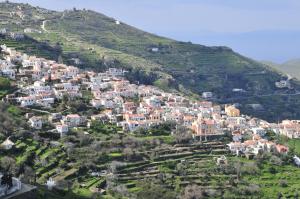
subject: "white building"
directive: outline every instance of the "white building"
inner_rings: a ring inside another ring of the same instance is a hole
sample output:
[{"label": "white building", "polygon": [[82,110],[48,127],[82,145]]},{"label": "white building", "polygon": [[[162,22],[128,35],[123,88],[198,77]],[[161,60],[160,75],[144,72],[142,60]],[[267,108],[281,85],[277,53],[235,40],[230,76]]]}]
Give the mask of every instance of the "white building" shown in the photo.
[{"label": "white building", "polygon": [[61,136],[64,136],[67,132],[68,134],[69,128],[68,130],[68,125],[63,125],[65,124],[61,125],[57,125],[56,128],[57,132],[61,134]]},{"label": "white building", "polygon": [[81,125],[85,120],[85,119],[77,114],[71,114],[66,116],[61,120],[62,124],[67,125],[70,127],[75,127]]},{"label": "white building", "polygon": [[16,70],[10,69],[3,69],[5,70],[0,70],[0,75],[7,77],[10,79],[14,80],[15,78],[15,74],[16,76],[15,71]]},{"label": "white building", "polygon": [[21,107],[25,107],[34,105],[36,102],[36,98],[33,96],[28,96],[26,97],[22,97],[18,98],[18,102],[20,103]]},{"label": "white building", "polygon": [[30,126],[35,129],[42,129],[43,121],[42,122],[42,117],[37,117],[35,116],[29,119],[30,125]]},{"label": "white building", "polygon": [[15,145],[9,138],[9,137],[1,144],[1,148],[6,149],[4,150],[9,150]]},{"label": "white building", "polygon": [[207,99],[208,98],[212,98],[213,97],[213,93],[211,92],[203,92],[202,95],[203,98]]},{"label": "white building", "polygon": [[229,149],[231,152],[236,154],[239,155],[240,153],[245,151],[245,145],[243,143],[239,142],[232,142],[226,145],[230,148]]},{"label": "white building", "polygon": [[256,128],[252,128],[251,131],[255,134],[261,136],[259,137],[263,137],[267,134],[266,133],[265,129],[257,127]]}]

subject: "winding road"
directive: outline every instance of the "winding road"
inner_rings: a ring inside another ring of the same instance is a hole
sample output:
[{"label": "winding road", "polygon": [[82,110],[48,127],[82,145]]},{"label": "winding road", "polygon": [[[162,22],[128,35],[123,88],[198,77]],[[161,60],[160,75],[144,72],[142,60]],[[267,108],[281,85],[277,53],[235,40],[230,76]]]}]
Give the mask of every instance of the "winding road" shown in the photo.
[{"label": "winding road", "polygon": [[44,20],[42,23],[41,28],[44,32],[48,32],[48,31],[45,26],[46,26],[46,24],[48,20]]}]

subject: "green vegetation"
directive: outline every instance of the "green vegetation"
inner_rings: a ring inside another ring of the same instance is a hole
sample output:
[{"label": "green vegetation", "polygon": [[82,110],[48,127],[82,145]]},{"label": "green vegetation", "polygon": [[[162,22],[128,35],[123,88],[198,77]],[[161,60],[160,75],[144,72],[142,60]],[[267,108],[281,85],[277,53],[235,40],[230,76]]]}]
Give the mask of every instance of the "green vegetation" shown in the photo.
[{"label": "green vegetation", "polygon": [[122,129],[120,128],[115,127],[117,126],[104,124],[101,122],[93,121],[95,122],[92,122],[90,130],[91,133],[98,133],[108,135],[112,135],[117,133],[119,129],[120,130]]},{"label": "green vegetation", "polygon": [[23,117],[23,113],[19,108],[12,105],[9,105],[5,103],[1,102],[0,103],[0,141],[4,141],[2,140],[6,138],[5,137],[12,135],[16,129],[22,127],[26,127],[26,124]]},{"label": "green vegetation", "polygon": [[9,93],[12,89],[11,83],[9,79],[2,77],[0,77],[0,99],[2,98]]},{"label": "green vegetation", "polygon": [[[207,198],[234,198],[238,196],[245,197],[274,198],[280,194],[284,197],[294,197],[299,191],[299,183],[297,179],[300,170],[290,163],[292,153],[286,156],[273,153],[262,154],[254,160],[234,157],[228,153],[223,141],[197,142],[188,142],[182,138],[182,132],[188,134],[185,129],[180,127],[176,129],[172,123],[167,123],[147,131],[140,131],[130,134],[119,133],[120,129],[113,125],[93,122],[90,129],[80,127],[52,143],[42,139],[36,131],[35,135],[22,132],[17,128],[11,139],[15,142],[15,148],[8,152],[1,151],[1,167],[5,167],[9,162],[17,165],[9,169],[16,171],[25,171],[23,181],[32,184],[37,183],[38,189],[36,193],[29,193],[28,197],[47,198],[89,198],[93,197],[102,198],[150,198],[156,197],[175,199],[176,195],[182,198],[198,197]],[[22,110],[12,106],[3,106],[3,111],[11,118],[22,118]],[[42,186],[50,176],[59,183],[57,188],[52,191],[48,191]],[[268,135],[282,143],[289,142],[291,148],[298,145],[298,140],[294,142],[269,133]],[[228,165],[217,165],[215,159],[225,154],[228,159]],[[92,176],[91,171],[104,173],[104,176]],[[96,193],[97,190],[106,190],[103,194]],[[171,136],[170,132],[175,132]]]},{"label": "green vegetation", "polygon": [[[262,97],[250,97],[252,98],[245,99],[240,103],[242,104],[241,111],[244,113],[251,113],[257,117],[259,118],[266,119],[269,121],[276,122],[280,121],[284,119],[296,119],[300,117],[300,112],[294,110],[300,110],[300,106],[299,95],[291,96],[287,96],[275,95],[275,96],[268,97],[270,96]],[[249,105],[250,104],[260,104],[262,105],[264,109],[262,110],[256,110],[247,105]]]}]

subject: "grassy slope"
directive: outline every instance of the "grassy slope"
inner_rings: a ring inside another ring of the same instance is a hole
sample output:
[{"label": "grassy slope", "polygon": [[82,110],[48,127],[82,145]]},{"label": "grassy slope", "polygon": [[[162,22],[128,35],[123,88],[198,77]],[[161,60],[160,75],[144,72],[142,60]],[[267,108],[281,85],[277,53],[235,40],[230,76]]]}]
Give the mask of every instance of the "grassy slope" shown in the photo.
[{"label": "grassy slope", "polygon": [[[254,61],[241,56],[235,53],[230,49],[223,47],[209,47],[183,42],[179,42],[147,33],[132,27],[124,24],[116,25],[112,19],[100,14],[90,11],[72,11],[64,14],[64,17],[51,21],[48,25],[52,32],[58,33],[59,37],[72,38],[71,42],[83,41],[83,47],[95,44],[94,48],[101,55],[107,56],[115,58],[128,66],[157,71],[158,70],[172,76],[176,81],[176,85],[181,84],[186,88],[190,89],[194,92],[199,93],[209,90],[218,92],[222,96],[233,88],[237,87],[241,87],[254,92],[271,92],[274,88],[274,81],[279,79],[280,76],[262,65]],[[264,70],[268,70],[268,75],[262,78],[258,77],[248,76],[249,73],[260,72]],[[159,52],[155,53],[150,50],[153,47],[159,47]],[[262,86],[256,86],[254,81],[258,81]],[[101,46],[101,49],[97,48],[96,46]],[[190,81],[185,80],[190,79]]]},{"label": "grassy slope", "polygon": [[295,78],[300,79],[300,59],[295,59],[286,62],[282,64],[269,63],[270,65],[270,66],[274,67],[274,68],[279,70],[290,75]]}]

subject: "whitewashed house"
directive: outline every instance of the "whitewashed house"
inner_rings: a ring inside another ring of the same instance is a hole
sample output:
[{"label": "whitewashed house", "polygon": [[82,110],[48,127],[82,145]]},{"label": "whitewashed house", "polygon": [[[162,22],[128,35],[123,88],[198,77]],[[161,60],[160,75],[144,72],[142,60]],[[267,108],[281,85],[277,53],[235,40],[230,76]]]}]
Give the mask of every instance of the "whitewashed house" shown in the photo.
[{"label": "whitewashed house", "polygon": [[18,100],[19,104],[20,102],[21,107],[25,107],[34,105],[36,103],[36,99],[35,96],[28,96],[26,97],[19,97]]},{"label": "whitewashed house", "polygon": [[259,137],[264,137],[266,134],[266,130],[262,128],[256,127],[255,128],[251,128],[251,131],[255,134],[261,136]]},{"label": "whitewashed house", "polygon": [[246,151],[244,150],[246,149],[244,144],[240,142],[232,142],[226,145],[228,146],[230,151],[233,153],[237,154],[238,155],[242,152]]},{"label": "whitewashed house", "polygon": [[30,126],[35,129],[42,129],[43,122],[42,117],[38,117],[34,116],[35,117],[31,117],[29,120]]},{"label": "whitewashed house", "polygon": [[61,138],[62,137],[67,133],[68,133],[69,130],[68,125],[67,125],[61,124],[63,125],[57,125],[56,128],[57,132],[61,134]]},{"label": "whitewashed house", "polygon": [[0,70],[0,75],[7,77],[10,79],[14,80],[16,76],[15,71],[16,70],[10,69],[3,69],[5,70]]},{"label": "whitewashed house", "polygon": [[211,98],[213,97],[213,93],[211,92],[203,92],[202,95],[202,97],[206,99]]},{"label": "whitewashed house", "polygon": [[80,116],[81,115],[75,114],[71,114],[69,115],[68,115],[64,117],[63,118],[61,121],[62,124],[67,125],[70,127],[75,127],[80,125],[85,122],[85,118]]},{"label": "whitewashed house", "polygon": [[9,138],[9,137],[1,144],[1,148],[6,149],[4,150],[9,150],[15,145],[14,142],[12,142]]}]

